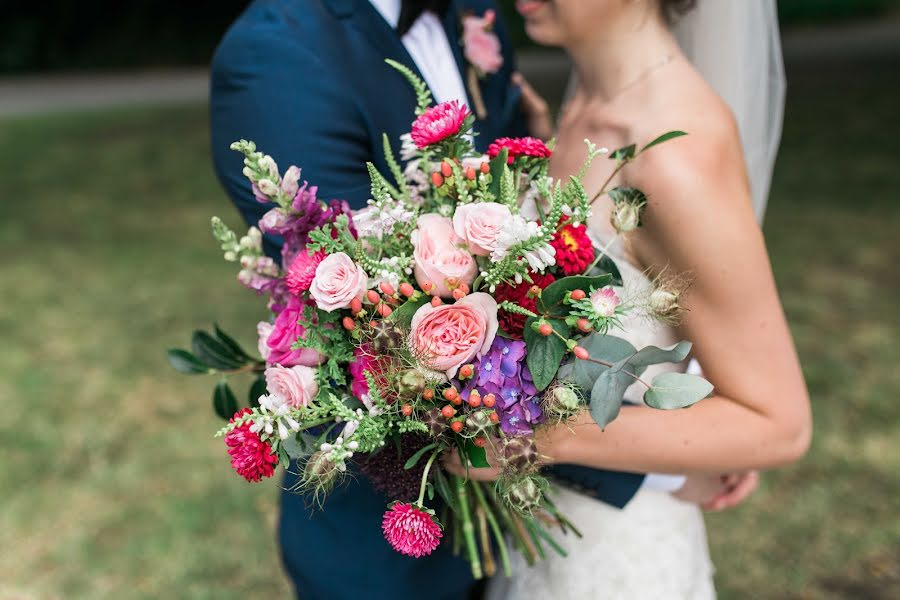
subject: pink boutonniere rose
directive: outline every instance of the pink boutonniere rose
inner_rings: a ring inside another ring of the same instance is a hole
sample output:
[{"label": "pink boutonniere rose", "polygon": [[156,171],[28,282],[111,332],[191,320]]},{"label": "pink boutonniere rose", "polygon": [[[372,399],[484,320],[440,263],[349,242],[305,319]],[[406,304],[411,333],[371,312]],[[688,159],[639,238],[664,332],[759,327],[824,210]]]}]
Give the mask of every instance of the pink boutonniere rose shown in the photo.
[{"label": "pink boutonniere rose", "polygon": [[497,13],[493,10],[487,10],[482,17],[471,14],[464,16],[462,20],[462,34],[461,41],[465,58],[469,65],[467,72],[467,86],[475,113],[480,120],[484,120],[487,116],[487,109],[482,96],[478,80],[489,74],[497,73],[503,64],[503,59],[500,41],[493,29]]}]

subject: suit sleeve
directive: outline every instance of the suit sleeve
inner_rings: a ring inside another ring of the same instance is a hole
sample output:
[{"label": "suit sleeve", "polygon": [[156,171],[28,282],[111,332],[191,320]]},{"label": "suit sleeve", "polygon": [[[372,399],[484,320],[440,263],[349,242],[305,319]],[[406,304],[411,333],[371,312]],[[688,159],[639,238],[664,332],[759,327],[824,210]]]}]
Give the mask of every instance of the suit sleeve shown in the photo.
[{"label": "suit sleeve", "polygon": [[[212,155],[216,173],[232,201],[248,224],[254,224],[271,207],[256,201],[248,181],[242,175],[242,156],[228,148],[232,142],[241,139],[253,140],[260,151],[272,156],[283,173],[290,164],[302,168],[301,179],[319,187],[319,197],[346,199],[355,209],[364,206],[369,196],[369,181],[365,167],[372,153],[369,137],[351,87],[343,80],[342,73],[326,66],[321,55],[292,37],[290,28],[270,28],[257,26],[229,32],[216,52],[211,69],[210,112]],[[269,248],[278,241],[269,239]]]}]

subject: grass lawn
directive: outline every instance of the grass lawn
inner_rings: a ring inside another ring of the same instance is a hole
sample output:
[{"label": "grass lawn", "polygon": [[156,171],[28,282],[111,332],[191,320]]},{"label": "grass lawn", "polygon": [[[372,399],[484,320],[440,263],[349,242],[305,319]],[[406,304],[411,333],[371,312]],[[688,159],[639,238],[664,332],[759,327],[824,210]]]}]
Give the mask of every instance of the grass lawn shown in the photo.
[{"label": "grass lawn", "polygon": [[[222,444],[211,436],[219,424],[208,407],[211,380],[180,377],[168,368],[162,350],[186,343],[190,330],[218,319],[227,331],[248,333],[262,312],[256,300],[235,284],[208,232],[208,216],[219,213],[232,225],[239,223],[212,175],[208,158],[206,114],[201,106],[72,115],[0,122],[0,303],[0,457],[0,598],[205,598],[286,597],[290,589],[280,572],[273,531],[276,486],[250,486],[231,473]],[[814,401],[816,432],[811,454],[800,464],[765,476],[762,489],[742,508],[707,519],[722,598],[900,598],[900,342],[897,338],[900,315],[900,202],[900,124],[895,114],[900,97],[896,63],[809,68],[792,74],[785,137],[765,229],[778,279]]]}]

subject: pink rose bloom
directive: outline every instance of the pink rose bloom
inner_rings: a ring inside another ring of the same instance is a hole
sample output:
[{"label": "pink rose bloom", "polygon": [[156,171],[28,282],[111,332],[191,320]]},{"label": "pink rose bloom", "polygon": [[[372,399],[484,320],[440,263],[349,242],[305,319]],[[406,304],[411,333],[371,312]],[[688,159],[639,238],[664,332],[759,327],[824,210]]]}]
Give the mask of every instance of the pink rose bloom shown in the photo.
[{"label": "pink rose bloom", "polygon": [[464,121],[471,114],[465,104],[461,104],[456,100],[448,101],[429,108],[413,122],[411,133],[411,138],[418,148],[422,149],[440,142],[459,133]]},{"label": "pink rose bloom", "polygon": [[444,298],[452,298],[452,292],[445,281],[454,276],[458,281],[471,285],[477,273],[477,265],[473,256],[465,249],[458,246],[465,242],[455,234],[450,219],[437,214],[429,213],[419,217],[416,230],[412,232],[411,239],[414,249],[414,276],[420,287],[428,280],[435,285],[434,294]]},{"label": "pink rose bloom", "polygon": [[321,261],[317,267],[309,289],[310,295],[320,309],[329,312],[348,307],[353,299],[361,299],[367,288],[368,278],[362,267],[358,265],[344,252],[339,252],[328,256]]},{"label": "pink rose bloom", "polygon": [[289,368],[278,365],[274,365],[265,370],[266,383],[269,394],[277,397],[293,408],[305,407],[312,403],[318,391],[318,386],[315,379],[315,369],[306,366],[298,365]]},{"label": "pink rose bloom", "polygon": [[303,313],[303,304],[298,298],[290,296],[287,304],[277,317],[266,342],[269,352],[267,362],[271,364],[279,364],[286,367],[298,365],[313,366],[320,364],[324,357],[314,350],[309,348],[297,349],[292,349],[292,345],[298,340],[303,338],[305,334],[305,328],[298,323]]},{"label": "pink rose bloom", "polygon": [[615,316],[617,306],[622,302],[612,287],[606,287],[590,293],[590,302],[595,313],[599,316],[609,318]]},{"label": "pink rose bloom", "polygon": [[483,73],[495,73],[503,64],[500,41],[496,35],[491,30],[496,17],[495,10],[486,10],[484,17],[466,16],[463,20],[463,29],[462,36],[465,59]]},{"label": "pink rose bloom", "polygon": [[460,366],[470,361],[479,353],[488,351],[498,331],[497,302],[487,293],[476,292],[466,296],[454,304],[443,304],[435,307],[428,303],[418,309],[412,320],[410,338],[410,343],[416,355],[423,356],[429,367],[446,373],[449,378],[454,378]]},{"label": "pink rose bloom", "polygon": [[258,350],[263,360],[267,360],[270,353],[270,350],[268,346],[268,340],[270,335],[273,330],[273,324],[264,321],[257,324],[258,342]]},{"label": "pink rose bloom", "polygon": [[489,256],[496,247],[497,239],[505,223],[512,219],[512,214],[507,206],[492,202],[473,203],[457,206],[453,219],[453,225],[455,234],[466,242],[471,253],[480,256]]},{"label": "pink rose bloom", "polygon": [[324,259],[327,256],[321,251],[311,254],[304,249],[298,253],[292,262],[288,270],[286,277],[286,284],[291,293],[298,296],[309,289],[314,278],[318,266]]}]

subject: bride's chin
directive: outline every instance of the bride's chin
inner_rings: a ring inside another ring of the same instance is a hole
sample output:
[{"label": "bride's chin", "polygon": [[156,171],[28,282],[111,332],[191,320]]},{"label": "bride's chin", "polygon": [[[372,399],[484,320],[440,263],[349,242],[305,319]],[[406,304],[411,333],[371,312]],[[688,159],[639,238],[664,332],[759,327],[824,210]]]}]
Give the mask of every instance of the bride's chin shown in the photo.
[{"label": "bride's chin", "polygon": [[549,46],[560,46],[565,39],[552,13],[553,8],[551,5],[554,0],[517,0],[516,7],[524,19],[525,31],[529,38],[537,44]]}]

